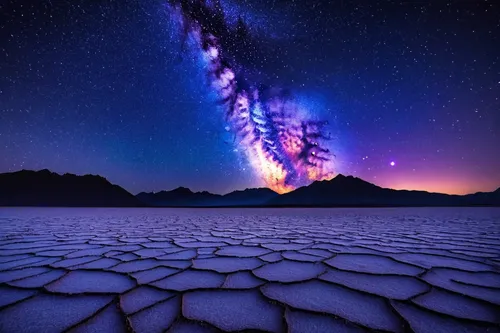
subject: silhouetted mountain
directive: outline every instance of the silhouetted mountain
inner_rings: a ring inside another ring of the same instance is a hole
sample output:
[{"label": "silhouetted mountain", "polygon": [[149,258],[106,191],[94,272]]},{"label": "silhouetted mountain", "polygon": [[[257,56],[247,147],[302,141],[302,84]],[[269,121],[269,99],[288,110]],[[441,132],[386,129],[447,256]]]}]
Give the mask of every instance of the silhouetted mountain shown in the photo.
[{"label": "silhouetted mountain", "polygon": [[292,192],[281,195],[267,202],[269,206],[314,206],[323,207],[346,206],[375,206],[462,206],[466,205],[473,206],[500,206],[500,191],[485,193],[478,193],[464,196],[433,193],[422,191],[397,190],[380,187],[353,176],[345,176],[340,174],[331,180],[327,181],[317,181],[307,186],[299,188]]},{"label": "silhouetted mountain", "polygon": [[241,191],[236,191],[223,195],[214,194],[207,192],[194,192],[187,188],[181,187],[173,190],[154,193],[142,192],[134,196],[119,186],[111,184],[103,177],[91,175],[79,176],[68,174],[60,175],[44,169],[38,172],[22,170],[17,172],[0,174],[0,206],[53,206],[96,207],[134,207],[141,206],[164,207],[243,207],[247,206],[276,207],[298,206],[311,207],[371,207],[404,206],[500,206],[500,188],[493,192],[480,192],[463,196],[419,191],[397,190],[380,187],[355,177],[340,175],[328,181],[317,181],[286,194],[280,195],[267,188],[248,189]]},{"label": "silhouetted mountain", "polygon": [[493,192],[478,192],[476,193],[463,196],[463,199],[464,205],[479,205],[496,206],[500,206],[500,188],[499,188]]},{"label": "silhouetted mountain", "polygon": [[151,206],[169,206],[173,207],[178,206],[211,206],[216,201],[222,197],[221,195],[213,194],[206,191],[200,192],[192,192],[189,188],[180,187],[170,191],[150,192],[149,193],[143,192],[139,193],[136,197],[145,204]]},{"label": "silhouetted mountain", "polygon": [[221,197],[224,205],[246,206],[244,205],[253,206],[263,205],[271,200],[279,196],[279,194],[267,188],[254,188],[250,189],[246,189],[241,191],[234,191]]},{"label": "silhouetted mountain", "polygon": [[122,188],[109,182],[103,177],[91,175],[79,176],[71,174],[60,175],[45,169],[40,171],[32,171],[24,170],[16,172],[0,174],[0,206],[59,206],[68,207],[72,206],[77,207],[131,207],[144,206],[141,202],[131,194]]},{"label": "silhouetted mountain", "polygon": [[137,198],[146,204],[151,206],[166,207],[199,207],[222,206],[256,206],[263,205],[270,200],[279,194],[267,188],[248,189],[240,191],[236,191],[223,195],[214,194],[207,192],[193,192],[189,189],[180,187],[170,191],[162,191],[154,193],[148,193],[142,192],[137,195]]}]

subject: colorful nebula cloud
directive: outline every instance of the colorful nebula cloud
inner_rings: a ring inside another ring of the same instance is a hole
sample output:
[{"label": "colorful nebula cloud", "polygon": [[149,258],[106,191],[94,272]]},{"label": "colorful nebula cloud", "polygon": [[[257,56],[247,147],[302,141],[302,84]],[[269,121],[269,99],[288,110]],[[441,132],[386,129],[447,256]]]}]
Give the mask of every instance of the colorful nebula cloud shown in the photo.
[{"label": "colorful nebula cloud", "polygon": [[279,193],[285,193],[314,181],[334,178],[334,156],[329,146],[331,142],[329,135],[325,134],[326,122],[312,119],[310,111],[295,101],[291,93],[279,88],[266,86],[262,83],[246,76],[241,64],[237,64],[225,40],[240,40],[244,46],[248,35],[240,33],[226,22],[224,12],[219,0],[170,0],[168,6],[173,18],[179,22],[185,36],[194,40],[203,57],[211,86],[217,94],[225,111],[227,120],[235,138],[234,143],[245,155],[256,174],[262,178],[266,186]]}]

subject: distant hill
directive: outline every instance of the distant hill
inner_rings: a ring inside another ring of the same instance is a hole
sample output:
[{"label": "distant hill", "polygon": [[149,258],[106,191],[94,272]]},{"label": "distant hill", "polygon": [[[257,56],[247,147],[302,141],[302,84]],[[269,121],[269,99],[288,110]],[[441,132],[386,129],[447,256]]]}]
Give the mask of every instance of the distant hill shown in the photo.
[{"label": "distant hill", "polygon": [[0,174],[0,206],[37,206],[90,207],[265,207],[371,207],[438,206],[500,206],[500,188],[493,192],[480,192],[461,196],[421,191],[398,190],[383,188],[355,177],[339,175],[329,181],[317,181],[288,193],[280,195],[267,188],[248,189],[221,195],[205,192],[194,192],[187,188],[180,187],[173,190],[147,193],[142,192],[135,196],[118,186],[112,184],[103,177],[91,175],[79,176],[71,174],[59,175],[48,170],[34,171],[21,170],[17,172]]},{"label": "distant hill", "polygon": [[432,193],[424,191],[397,190],[380,187],[356,177],[339,174],[331,180],[327,181],[317,181],[307,186],[299,188],[289,193],[281,195],[269,201],[267,205],[274,206],[310,206],[331,207],[340,206],[355,207],[366,206],[370,207],[397,206],[500,206],[500,190],[488,193],[479,193],[462,196],[437,193]]},{"label": "distant hill", "polygon": [[279,194],[267,188],[254,188],[250,189],[246,189],[241,191],[234,191],[230,193],[223,196],[222,199],[224,205],[228,205],[245,206],[243,205],[254,206],[265,205],[266,203],[275,198],[279,197]]},{"label": "distant hill", "polygon": [[278,196],[277,193],[267,188],[248,189],[240,191],[236,191],[223,195],[214,194],[207,192],[194,192],[186,188],[180,187],[170,191],[151,192],[149,193],[142,192],[137,195],[137,198],[149,206],[178,207],[198,207],[221,206],[260,206],[264,205],[270,200]]},{"label": "distant hill", "polygon": [[74,207],[135,207],[144,205],[137,198],[119,186],[112,184],[103,177],[91,175],[79,176],[72,174],[68,174],[60,175],[45,169],[40,171],[32,171],[24,170],[16,172],[0,174],[0,206],[51,206]]},{"label": "distant hill", "polygon": [[493,192],[478,192],[474,194],[471,194],[463,196],[463,201],[464,205],[481,205],[496,206],[500,206],[500,188],[499,188]]},{"label": "distant hill", "polygon": [[145,204],[151,206],[177,207],[182,206],[210,206],[222,197],[221,195],[213,194],[205,191],[203,192],[194,192],[187,188],[180,187],[170,191],[150,192],[149,193],[143,192],[136,195],[139,200]]}]

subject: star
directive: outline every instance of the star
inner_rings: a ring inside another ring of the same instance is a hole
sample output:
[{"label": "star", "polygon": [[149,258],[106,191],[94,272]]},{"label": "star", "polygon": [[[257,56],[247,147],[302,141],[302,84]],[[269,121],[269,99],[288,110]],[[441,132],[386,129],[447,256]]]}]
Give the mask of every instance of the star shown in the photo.
[{"label": "star", "polygon": [[[319,0],[312,7],[308,1],[209,1],[201,0],[121,1],[112,6],[90,1],[0,1],[2,29],[0,47],[0,173],[25,169],[100,175],[134,193],[171,189],[180,186],[220,193],[224,191],[273,185],[278,172],[281,180],[296,187],[338,173],[372,179],[377,172],[377,185],[395,187],[404,178],[409,187],[423,179],[435,190],[460,193],[495,190],[500,182],[500,155],[495,143],[499,141],[498,100],[494,88],[499,87],[500,52],[488,47],[480,58],[477,47],[466,48],[462,45],[495,45],[499,36],[497,24],[500,8],[491,1],[448,1],[443,7],[428,1],[412,7],[388,2],[381,5],[344,1],[343,10],[338,10],[339,1]],[[401,24],[401,16],[412,22],[427,22],[418,28]],[[453,190],[443,179],[458,179]],[[181,12],[170,7],[175,3],[184,8]],[[186,29],[193,30],[190,39],[185,36]],[[193,18],[188,25],[180,16]],[[207,33],[200,45],[201,31]]]}]

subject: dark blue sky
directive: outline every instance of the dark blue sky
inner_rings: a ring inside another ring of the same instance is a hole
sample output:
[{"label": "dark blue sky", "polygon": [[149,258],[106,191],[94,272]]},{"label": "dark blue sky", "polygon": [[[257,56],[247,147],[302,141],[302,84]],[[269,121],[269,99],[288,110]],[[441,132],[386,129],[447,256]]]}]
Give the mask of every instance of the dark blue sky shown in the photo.
[{"label": "dark blue sky", "polygon": [[[241,15],[248,27],[250,43],[225,50],[239,60],[238,64],[267,84],[287,88],[315,118],[327,120],[332,139],[329,144],[335,154],[335,172],[355,175],[383,186],[459,193],[496,189],[500,184],[500,53],[494,46],[500,44],[500,5],[494,1],[291,1],[223,0],[222,4],[230,27]],[[7,0],[0,3],[0,172],[47,168],[60,173],[99,174],[133,192],[168,189],[180,186],[220,193],[264,184],[228,131],[225,116],[207,79],[206,69],[199,51],[188,42],[183,48],[181,26],[172,20],[166,1]]]}]

